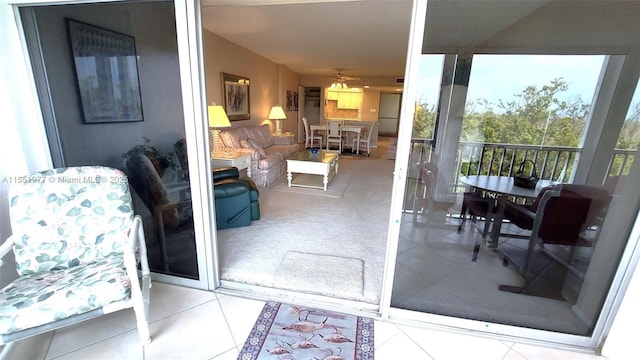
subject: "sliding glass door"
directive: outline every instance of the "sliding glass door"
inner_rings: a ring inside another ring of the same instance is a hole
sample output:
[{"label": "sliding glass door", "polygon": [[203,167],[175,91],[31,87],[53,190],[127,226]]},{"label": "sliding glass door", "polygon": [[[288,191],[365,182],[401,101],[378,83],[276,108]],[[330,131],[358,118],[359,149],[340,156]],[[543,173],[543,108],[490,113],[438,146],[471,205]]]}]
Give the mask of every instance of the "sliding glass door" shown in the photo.
[{"label": "sliding glass door", "polygon": [[[608,299],[619,268],[626,265],[625,251],[630,252],[629,235],[640,205],[640,195],[630,179],[640,177],[640,165],[633,159],[638,146],[637,112],[639,97],[632,92],[638,81],[638,58],[634,55],[616,55],[612,49],[572,31],[561,39],[544,30],[555,25],[551,14],[562,17],[567,9],[535,1],[495,5],[472,2],[428,2],[421,54],[411,58],[417,63],[409,80],[416,89],[414,98],[405,103],[414,103],[411,137],[404,140],[409,149],[406,176],[391,299],[391,317],[450,323],[432,314],[463,319],[464,327],[549,340],[549,332],[567,344],[593,346],[612,303]],[[539,180],[531,189],[513,187],[513,176],[520,171]],[[599,12],[597,3],[573,4],[587,19]],[[610,19],[600,19],[594,31],[606,31]],[[582,45],[569,50],[564,46],[569,39]],[[474,18],[475,27],[468,27],[468,18]]]},{"label": "sliding glass door", "polygon": [[[207,287],[206,267],[201,254],[205,253],[205,233],[201,219],[203,211],[194,211],[195,207],[207,206],[193,197],[200,188],[191,186],[202,176],[195,151],[195,136],[203,127],[184,119],[201,119],[200,114],[192,115],[194,94],[190,81],[181,79],[194,74],[180,69],[188,56],[179,52],[178,27],[187,27],[187,16],[173,2],[153,2],[128,2],[21,7],[20,14],[32,62],[41,105],[44,110],[45,124],[55,167],[99,165],[122,169],[128,177],[134,199],[136,214],[142,216],[150,265],[156,278],[202,288]],[[116,64],[117,48],[79,46],[91,36],[108,39],[128,39],[131,45],[129,54],[134,60],[126,69]],[[109,115],[115,103],[126,112],[131,106],[124,95],[135,93],[140,102],[135,109],[139,115],[137,119],[124,119]],[[67,23],[85,27],[83,32],[67,31]],[[119,83],[126,75],[131,81],[131,88]],[[95,77],[80,75],[95,72]],[[70,56],[72,46],[77,57]]]}]

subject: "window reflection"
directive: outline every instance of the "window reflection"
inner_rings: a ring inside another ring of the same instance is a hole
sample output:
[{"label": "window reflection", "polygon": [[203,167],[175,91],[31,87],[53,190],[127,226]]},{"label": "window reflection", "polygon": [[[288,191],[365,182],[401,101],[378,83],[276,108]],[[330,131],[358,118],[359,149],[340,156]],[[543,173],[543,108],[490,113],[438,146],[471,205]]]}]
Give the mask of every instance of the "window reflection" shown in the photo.
[{"label": "window reflection", "polygon": [[[606,70],[606,56],[512,55],[476,55],[463,58],[455,55],[423,55],[420,77],[422,85],[416,103],[409,168],[391,307],[572,334],[590,335],[608,287],[609,275],[603,280],[599,274],[613,274],[621,253],[605,249],[612,242],[619,251],[626,241],[626,235],[612,236],[610,212],[634,205],[617,203],[614,191],[622,185],[619,180],[631,171],[636,145],[634,112],[630,111],[623,125],[600,128],[602,119],[592,117],[600,73]],[[618,144],[633,143],[625,150],[618,148],[609,152],[609,170],[594,163],[583,152],[602,151],[588,141],[595,131],[603,131],[603,136],[619,136]],[[525,161],[524,174],[540,179],[538,185],[529,189],[513,187],[513,177]],[[460,76],[460,66],[471,67],[468,83]],[[515,77],[511,72],[522,73],[524,67],[526,76]],[[463,210],[466,224],[462,225],[461,214]],[[587,177],[586,168],[593,169]],[[599,286],[584,286],[598,282]]]}]

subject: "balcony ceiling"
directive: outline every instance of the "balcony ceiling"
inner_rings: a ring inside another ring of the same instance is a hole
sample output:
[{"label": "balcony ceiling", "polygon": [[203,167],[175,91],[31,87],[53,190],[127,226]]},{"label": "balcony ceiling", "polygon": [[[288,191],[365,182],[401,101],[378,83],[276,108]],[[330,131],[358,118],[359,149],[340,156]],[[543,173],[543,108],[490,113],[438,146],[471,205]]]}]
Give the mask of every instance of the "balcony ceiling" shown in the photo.
[{"label": "balcony ceiling", "polygon": [[[286,67],[301,75],[331,75],[340,67],[349,76],[403,76],[404,72],[412,6],[411,0],[366,1],[320,0],[202,0],[203,28]],[[640,45],[640,1],[628,0],[465,0],[429,0],[423,53],[453,53],[596,54],[623,54]]]}]

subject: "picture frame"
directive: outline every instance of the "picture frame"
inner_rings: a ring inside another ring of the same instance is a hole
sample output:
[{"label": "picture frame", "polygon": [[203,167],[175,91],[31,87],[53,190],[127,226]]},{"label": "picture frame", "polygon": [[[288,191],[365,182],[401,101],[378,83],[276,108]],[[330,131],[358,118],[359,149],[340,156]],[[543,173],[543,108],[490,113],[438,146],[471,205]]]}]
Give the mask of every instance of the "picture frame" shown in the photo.
[{"label": "picture frame", "polygon": [[134,37],[124,34],[68,18],[66,18],[67,31],[71,49],[78,92],[81,104],[82,119],[85,124],[129,122],[144,121],[143,115],[135,41]]},{"label": "picture frame", "polygon": [[298,111],[298,92],[290,91],[292,90],[287,90],[286,93],[286,111]]},{"label": "picture frame", "polygon": [[221,73],[223,97],[223,106],[230,121],[245,120],[250,119],[250,78],[225,73]]}]

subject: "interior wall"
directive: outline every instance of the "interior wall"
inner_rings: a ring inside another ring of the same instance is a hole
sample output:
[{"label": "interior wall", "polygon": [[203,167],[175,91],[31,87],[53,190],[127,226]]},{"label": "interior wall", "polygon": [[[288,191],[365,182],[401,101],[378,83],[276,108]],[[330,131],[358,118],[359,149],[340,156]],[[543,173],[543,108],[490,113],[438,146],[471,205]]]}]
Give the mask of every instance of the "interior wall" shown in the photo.
[{"label": "interior wall", "polygon": [[362,115],[362,121],[378,121],[379,117],[380,97],[381,92],[378,90],[369,90],[365,89],[363,92]]},{"label": "interior wall", "polygon": [[[297,123],[298,115],[298,111],[287,111],[287,91],[291,91],[294,93],[298,93],[299,75],[284,66],[281,66],[281,74],[284,86],[282,97],[283,100],[279,101],[278,104],[282,105],[288,120],[282,121],[282,128],[283,132],[291,132],[295,134],[294,139],[297,138],[298,128]],[[294,105],[297,104],[297,98],[294,102]]]},{"label": "interior wall", "polygon": [[[134,146],[143,143],[142,136],[151,139],[151,144],[161,152],[171,151],[173,143],[184,136],[184,121],[180,88],[180,79],[177,54],[177,41],[173,4],[169,2],[130,3],[35,7],[35,11],[58,129],[67,166],[93,164],[120,167],[121,155]],[[65,17],[130,35],[135,38],[144,122],[83,124],[80,103],[66,28]]]},{"label": "interior wall", "polygon": [[[219,105],[223,105],[221,72],[249,78],[250,82],[250,110],[251,118],[247,120],[240,120],[231,122],[233,128],[267,123],[271,124],[271,128],[275,133],[275,123],[270,123],[268,116],[271,107],[279,103],[280,99],[279,92],[279,66],[273,62],[208,31],[203,30],[205,82],[207,104],[211,105],[213,101]],[[295,131],[295,129],[288,130],[290,125],[286,120],[282,127],[288,131]],[[297,85],[290,89],[297,89]],[[288,82],[283,81],[283,85]]]}]

